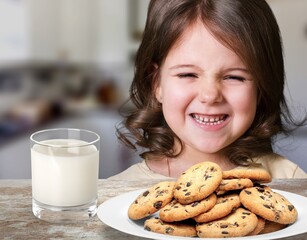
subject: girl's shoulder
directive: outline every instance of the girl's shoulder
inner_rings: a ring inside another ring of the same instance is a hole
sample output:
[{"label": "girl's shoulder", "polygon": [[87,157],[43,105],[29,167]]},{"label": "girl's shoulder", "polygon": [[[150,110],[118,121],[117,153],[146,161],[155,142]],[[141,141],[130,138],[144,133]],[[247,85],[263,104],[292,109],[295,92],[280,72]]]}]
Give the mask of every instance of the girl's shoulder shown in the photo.
[{"label": "girl's shoulder", "polygon": [[113,176],[112,176],[107,179],[116,180],[146,180],[159,179],[163,180],[166,179],[168,180],[172,178],[170,178],[165,176],[157,173],[149,169],[145,161],[146,160],[141,161],[141,162],[134,164],[122,172]]},{"label": "girl's shoulder", "polygon": [[271,174],[272,178],[307,178],[307,175],[298,165],[284,157],[275,153],[272,153],[255,159],[255,162],[258,163],[262,164],[263,167]]}]

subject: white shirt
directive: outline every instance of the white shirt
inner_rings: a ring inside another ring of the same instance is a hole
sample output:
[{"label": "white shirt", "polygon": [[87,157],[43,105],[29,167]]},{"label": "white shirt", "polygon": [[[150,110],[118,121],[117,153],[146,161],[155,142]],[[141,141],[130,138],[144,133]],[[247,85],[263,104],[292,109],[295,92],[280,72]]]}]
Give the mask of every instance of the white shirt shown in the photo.
[{"label": "white shirt", "polygon": [[[273,179],[282,178],[307,178],[307,174],[297,165],[289,160],[277,154],[271,154],[254,160],[256,161],[254,162],[261,163],[264,168],[270,173]],[[134,164],[127,169],[120,173],[116,175],[110,177],[109,179],[116,180],[148,180],[152,179],[171,180],[175,179],[155,172],[149,169],[144,159],[142,162]],[[245,168],[241,166],[237,168]]]}]

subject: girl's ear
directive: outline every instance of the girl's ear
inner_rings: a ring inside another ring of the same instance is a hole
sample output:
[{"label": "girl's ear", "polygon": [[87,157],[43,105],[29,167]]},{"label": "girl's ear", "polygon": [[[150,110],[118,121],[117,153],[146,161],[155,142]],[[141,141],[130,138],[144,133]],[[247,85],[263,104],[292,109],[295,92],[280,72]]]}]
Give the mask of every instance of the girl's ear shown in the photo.
[{"label": "girl's ear", "polygon": [[162,103],[162,91],[160,86],[156,87],[155,91],[155,95],[158,102]]},{"label": "girl's ear", "polygon": [[158,102],[162,103],[162,90],[160,85],[159,72],[158,68],[159,68],[157,64],[153,64],[154,71],[153,82],[153,86],[154,94]]}]

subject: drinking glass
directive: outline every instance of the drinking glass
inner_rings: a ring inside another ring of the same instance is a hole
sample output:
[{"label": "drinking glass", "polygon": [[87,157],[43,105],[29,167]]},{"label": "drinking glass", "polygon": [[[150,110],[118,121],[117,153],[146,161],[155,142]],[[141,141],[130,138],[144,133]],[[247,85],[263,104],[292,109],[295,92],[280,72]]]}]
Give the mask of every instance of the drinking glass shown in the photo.
[{"label": "drinking glass", "polygon": [[97,210],[97,201],[100,137],[94,132],[82,129],[64,128],[58,128],[56,129],[48,129],[36,132],[30,136],[31,148],[32,197],[32,208],[33,214],[38,218],[50,222],[68,222],[88,219],[96,214]]}]

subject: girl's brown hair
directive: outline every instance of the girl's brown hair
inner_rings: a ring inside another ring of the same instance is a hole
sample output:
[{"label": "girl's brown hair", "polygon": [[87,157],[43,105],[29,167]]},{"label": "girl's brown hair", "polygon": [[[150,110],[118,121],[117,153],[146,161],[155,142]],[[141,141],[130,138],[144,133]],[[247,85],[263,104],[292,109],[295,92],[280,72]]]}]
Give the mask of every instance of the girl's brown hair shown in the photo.
[{"label": "girl's brown hair", "polygon": [[183,145],[176,135],[168,126],[164,119],[161,106],[155,97],[155,88],[159,73],[159,69],[171,48],[180,38],[184,30],[199,18],[218,41],[236,53],[242,60],[252,74],[258,90],[258,103],[256,115],[252,125],[243,135],[224,150],[232,162],[242,165],[250,164],[247,160],[272,152],[272,137],[279,133],[286,133],[295,122],[291,116],[284,95],[284,67],[281,38],[277,22],[269,6],[264,0],[152,0],[149,5],[147,19],[142,41],[136,56],[135,65],[135,75],[130,90],[130,98],[135,108],[125,116],[122,127],[117,129],[119,139],[132,148],[141,150],[140,156],[144,158],[161,156],[174,157],[179,153],[172,152],[176,140]]}]

